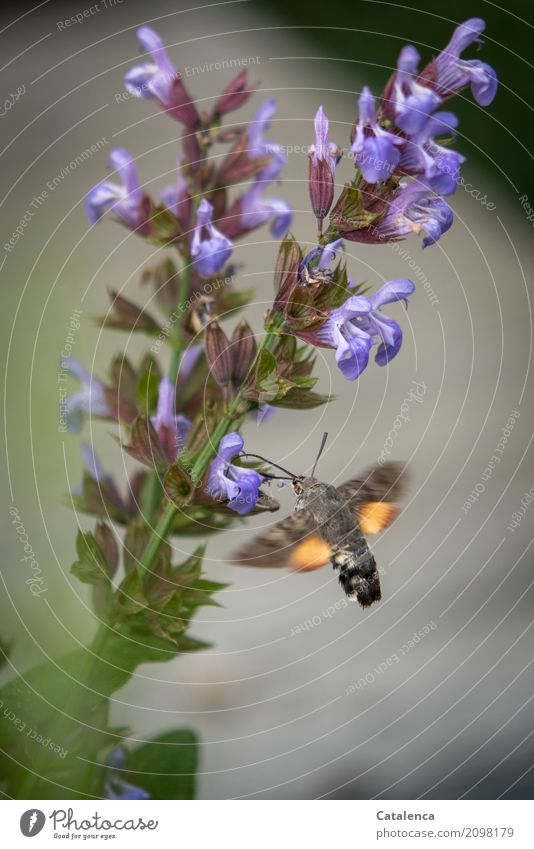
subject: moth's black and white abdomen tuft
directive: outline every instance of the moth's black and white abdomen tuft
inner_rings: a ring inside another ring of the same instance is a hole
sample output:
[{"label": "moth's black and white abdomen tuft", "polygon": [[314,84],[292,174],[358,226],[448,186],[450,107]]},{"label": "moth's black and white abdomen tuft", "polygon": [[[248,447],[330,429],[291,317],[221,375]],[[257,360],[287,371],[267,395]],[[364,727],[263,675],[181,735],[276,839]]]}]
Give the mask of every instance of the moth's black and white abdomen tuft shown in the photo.
[{"label": "moth's black and white abdomen tuft", "polygon": [[367,607],[381,599],[380,583],[375,558],[369,550],[357,558],[348,557],[343,564],[339,564],[339,582],[343,588],[349,600],[356,601],[363,607]]}]

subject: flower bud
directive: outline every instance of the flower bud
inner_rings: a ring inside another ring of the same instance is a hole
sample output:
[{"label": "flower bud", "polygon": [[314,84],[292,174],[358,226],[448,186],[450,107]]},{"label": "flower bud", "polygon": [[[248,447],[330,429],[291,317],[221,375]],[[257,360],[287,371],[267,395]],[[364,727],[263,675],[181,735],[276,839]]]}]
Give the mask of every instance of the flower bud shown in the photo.
[{"label": "flower bud", "polygon": [[312,209],[316,218],[322,220],[326,217],[332,205],[334,193],[334,177],[330,166],[326,160],[318,159],[314,162],[313,157],[310,157],[309,174],[308,180],[309,192]]},{"label": "flower bud", "polygon": [[291,236],[286,236],[286,238],[282,241],[276,261],[274,277],[276,296],[273,307],[273,312],[286,311],[288,299],[298,283],[299,266],[302,258],[302,253],[295,239]]},{"label": "flower bud", "polygon": [[111,529],[103,522],[98,522],[95,531],[95,539],[104,555],[108,566],[108,576],[113,579],[118,567],[119,555],[118,546],[114,535]]},{"label": "flower bud", "polygon": [[232,379],[233,359],[229,341],[225,333],[217,322],[213,321],[207,327],[205,333],[205,347],[206,357],[211,373],[219,385],[224,386],[229,385]]},{"label": "flower bud", "polygon": [[246,321],[242,320],[236,327],[231,338],[231,347],[233,363],[233,383],[237,388],[245,381],[255,356],[257,348],[256,341],[252,330]]},{"label": "flower bud", "polygon": [[217,100],[214,111],[215,115],[223,115],[235,110],[241,106],[248,100],[252,93],[253,89],[249,88],[247,82],[247,71],[244,70],[227,86]]},{"label": "flower bud", "polygon": [[326,217],[332,205],[334,192],[334,178],[337,161],[337,147],[329,141],[328,133],[329,123],[321,105],[317,111],[314,122],[315,134],[315,144],[310,148],[309,185],[310,198],[313,211],[317,219],[321,221]]}]

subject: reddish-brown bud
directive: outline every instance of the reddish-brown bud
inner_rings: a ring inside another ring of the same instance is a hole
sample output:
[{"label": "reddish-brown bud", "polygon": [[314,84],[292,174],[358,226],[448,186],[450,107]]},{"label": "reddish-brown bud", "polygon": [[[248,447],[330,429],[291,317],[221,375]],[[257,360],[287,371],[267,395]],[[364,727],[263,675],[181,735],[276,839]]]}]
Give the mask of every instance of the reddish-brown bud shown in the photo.
[{"label": "reddish-brown bud", "polygon": [[298,276],[299,266],[302,259],[302,253],[300,248],[295,239],[291,236],[287,236],[282,242],[280,247],[275,266],[274,281],[276,296],[273,307],[273,311],[286,311],[289,298],[298,283]]},{"label": "reddish-brown bud", "polygon": [[119,553],[117,542],[113,532],[107,524],[100,522],[96,525],[95,532],[95,539],[104,555],[108,566],[108,575],[112,579],[118,569]]},{"label": "reddish-brown bud", "polygon": [[236,387],[241,386],[248,374],[256,353],[257,349],[256,341],[250,326],[244,319],[236,326],[231,339],[231,347],[233,363],[233,382]]},{"label": "reddish-brown bud", "polygon": [[200,117],[195,104],[187,90],[181,78],[177,75],[172,82],[172,90],[171,105],[166,108],[171,116],[182,123],[189,129],[194,129],[200,126]]},{"label": "reddish-brown bud", "polygon": [[316,218],[321,221],[326,217],[332,205],[334,194],[334,176],[329,163],[326,159],[319,159],[314,157],[310,157],[308,182],[311,205]]},{"label": "reddish-brown bud", "polygon": [[213,321],[207,327],[205,333],[205,347],[206,357],[211,373],[219,385],[226,386],[232,382],[233,359],[229,340],[217,321]]},{"label": "reddish-brown bud", "polygon": [[250,97],[255,88],[248,88],[247,79],[247,71],[244,70],[226,87],[218,99],[215,106],[214,115],[223,115],[235,110],[245,103]]}]

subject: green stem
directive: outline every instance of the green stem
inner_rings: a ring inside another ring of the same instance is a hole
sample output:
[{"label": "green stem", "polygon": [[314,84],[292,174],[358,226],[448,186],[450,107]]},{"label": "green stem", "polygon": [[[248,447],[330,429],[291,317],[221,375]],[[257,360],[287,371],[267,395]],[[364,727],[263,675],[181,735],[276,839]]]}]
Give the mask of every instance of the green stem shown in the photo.
[{"label": "green stem", "polygon": [[[143,493],[142,509],[145,520],[150,527],[153,523],[162,497],[162,490],[160,478],[158,471],[154,469],[149,474]],[[169,370],[169,378],[174,385],[178,376],[183,351],[185,346],[179,320],[177,320],[177,328],[174,334],[173,348]],[[182,270],[176,310],[182,318],[188,298],[191,272],[191,261],[188,255]]]},{"label": "green stem", "polygon": [[150,525],[153,524],[162,495],[162,489],[158,469],[154,469],[149,472],[147,480],[144,486],[142,500],[142,512],[145,522]]},{"label": "green stem", "polygon": [[[198,455],[190,472],[193,482],[200,481],[210,462],[216,454],[220,441],[229,431],[239,415],[239,410],[242,399],[243,388],[237,393],[236,397],[225,416],[221,419]],[[175,517],[179,509],[174,503],[169,501],[159,521],[154,529],[151,537],[140,560],[139,567],[141,573],[151,570],[158,554],[167,537],[171,532]],[[253,371],[263,350],[269,346],[276,334],[276,329],[270,329],[265,335],[248,372],[247,378]],[[242,384],[246,385],[247,379]]]},{"label": "green stem", "polygon": [[170,533],[178,509],[173,502],[169,501],[152,533],[138,565],[139,574],[142,579],[146,576],[146,573],[151,571],[161,547]]},{"label": "green stem", "polygon": [[[174,335],[174,345],[169,372],[169,378],[172,383],[176,383],[179,371],[182,353],[185,347],[184,342],[184,337],[178,322],[178,328]],[[191,260],[188,256],[182,270],[178,300],[177,309],[182,317],[189,295],[189,290],[191,271]]]}]

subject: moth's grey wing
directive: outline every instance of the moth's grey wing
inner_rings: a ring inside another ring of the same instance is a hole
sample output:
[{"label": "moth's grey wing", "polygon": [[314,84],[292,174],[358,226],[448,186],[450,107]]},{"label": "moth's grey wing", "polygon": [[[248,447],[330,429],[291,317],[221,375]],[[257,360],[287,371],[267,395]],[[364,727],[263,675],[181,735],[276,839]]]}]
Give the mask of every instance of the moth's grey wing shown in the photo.
[{"label": "moth's grey wing", "polygon": [[231,561],[240,565],[277,568],[287,567],[303,571],[314,569],[327,563],[331,555],[331,549],[318,532],[311,513],[306,510],[299,510],[272,526],[245,545],[230,557]]},{"label": "moth's grey wing", "polygon": [[379,533],[391,524],[399,513],[399,509],[393,502],[397,501],[403,494],[406,482],[406,473],[402,464],[397,462],[389,462],[382,465],[377,465],[369,469],[360,476],[345,483],[338,488],[338,493],[345,499],[360,530],[367,535]]},{"label": "moth's grey wing", "polygon": [[407,476],[403,463],[391,461],[380,465],[376,465],[368,469],[358,477],[350,480],[338,487],[338,491],[351,507],[364,503],[385,502],[391,502],[399,500],[402,496],[405,489]]}]

